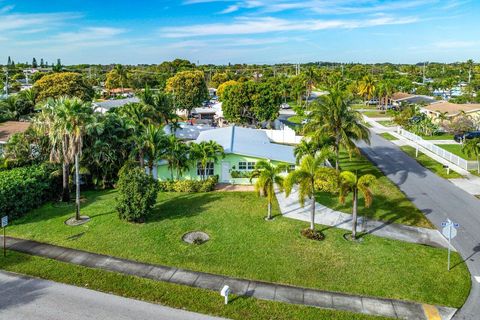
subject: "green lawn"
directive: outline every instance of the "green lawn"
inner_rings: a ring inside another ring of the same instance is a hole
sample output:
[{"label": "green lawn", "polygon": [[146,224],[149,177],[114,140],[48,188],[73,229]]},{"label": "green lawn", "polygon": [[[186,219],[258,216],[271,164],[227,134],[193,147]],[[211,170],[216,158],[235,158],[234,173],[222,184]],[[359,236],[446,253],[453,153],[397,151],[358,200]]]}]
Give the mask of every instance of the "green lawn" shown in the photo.
[{"label": "green lawn", "polygon": [[421,137],[425,140],[452,140],[454,139],[454,135],[452,134],[443,133],[439,133],[431,136],[423,136]]},{"label": "green lawn", "polygon": [[443,145],[438,145],[439,147],[444,149],[464,159],[469,160],[476,160],[476,158],[475,156],[471,157],[468,157],[462,150],[463,145],[459,144],[450,144],[452,145],[446,144],[441,144]]},{"label": "green lawn", "polygon": [[363,110],[361,109],[367,110],[365,109],[373,110],[377,110],[377,107],[373,105],[357,104],[353,104],[349,106],[355,110]]},{"label": "green lawn", "polygon": [[387,132],[383,133],[381,133],[380,136],[381,136],[387,140],[393,141],[395,140],[399,140],[396,137],[391,134]]},{"label": "green lawn", "polygon": [[419,157],[416,157],[416,151],[414,147],[408,146],[402,146],[401,149],[410,156],[415,159],[423,166],[428,169],[435,173],[441,177],[448,179],[458,178],[462,178],[462,175],[450,169],[450,174],[447,174],[446,170],[441,163],[438,162],[424,154],[420,152],[418,153]]},{"label": "green lawn", "polygon": [[302,122],[305,118],[306,117],[302,116],[294,115],[296,116],[289,117],[287,120],[293,123],[299,124],[303,123]]},{"label": "green lawn", "polygon": [[[432,225],[425,217],[421,211],[417,209],[395,185],[376,167],[363,155],[353,155],[351,160],[346,152],[342,152],[340,156],[340,163],[341,169],[356,172],[360,175],[368,173],[375,175],[378,179],[376,185],[372,187],[374,194],[373,205],[369,208],[364,208],[363,196],[359,196],[359,214],[373,219],[423,227],[432,227]],[[318,202],[327,206],[333,209],[347,213],[351,213],[352,203],[352,196],[347,197],[345,205],[340,204],[337,196],[327,193],[318,193],[316,198]]]},{"label": "green lawn", "polygon": [[[308,223],[281,217],[276,202],[273,209],[277,219],[272,222],[265,222],[266,201],[252,193],[224,193],[188,194],[160,193],[154,215],[145,224],[131,224],[119,220],[114,210],[116,191],[92,192],[84,192],[85,199],[82,214],[91,216],[93,220],[82,226],[72,228],[65,225],[64,221],[75,213],[72,207],[59,207],[53,204],[48,204],[34,211],[24,218],[13,222],[9,230],[9,235],[141,261],[245,278],[365,295],[411,300],[457,307],[463,303],[469,291],[470,279],[468,272],[460,257],[454,253],[453,264],[457,266],[450,272],[445,271],[446,250],[370,236],[366,236],[361,244],[353,244],[343,239],[344,230],[329,228],[324,229],[326,240],[319,242],[306,239],[300,235],[300,230],[306,227]],[[187,245],[181,241],[182,235],[193,230],[203,230],[211,236],[210,241],[200,246]],[[391,208],[400,207],[407,208],[408,203],[394,204]],[[410,212],[415,210],[409,206]]]},{"label": "green lawn", "polygon": [[391,113],[387,111],[377,110],[373,110],[371,111],[366,111],[362,112],[365,116],[373,118],[384,117],[390,117],[391,115]]},{"label": "green lawn", "polygon": [[195,288],[119,274],[97,269],[89,268],[38,257],[34,257],[14,252],[8,252],[7,258],[0,258],[0,269],[16,272],[54,281],[105,292],[136,299],[201,313],[241,320],[246,319],[281,319],[285,320],[292,319],[323,319],[346,320],[350,319],[365,320],[379,320],[384,318],[316,308],[250,298],[232,296],[228,305],[224,305],[223,298],[216,292]]},{"label": "green lawn", "polygon": [[386,127],[391,127],[396,126],[398,125],[394,122],[390,120],[386,121],[385,120],[381,121],[376,121],[380,124]]}]

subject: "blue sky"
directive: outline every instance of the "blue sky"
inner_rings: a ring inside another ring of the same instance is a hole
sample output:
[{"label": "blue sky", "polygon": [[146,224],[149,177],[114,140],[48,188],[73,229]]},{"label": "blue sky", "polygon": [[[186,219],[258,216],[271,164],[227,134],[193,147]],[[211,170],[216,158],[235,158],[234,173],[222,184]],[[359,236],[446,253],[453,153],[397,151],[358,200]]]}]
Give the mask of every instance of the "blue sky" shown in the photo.
[{"label": "blue sky", "polygon": [[414,63],[420,61],[433,61],[448,62],[472,59],[480,62],[480,0],[414,0],[392,1],[368,0],[140,0],[133,1],[121,0],[32,0],[24,1],[0,0],[0,59],[5,59],[9,55],[17,61],[31,61],[32,57],[42,57],[51,62],[60,57],[65,64],[86,63],[157,63],[179,57],[202,63],[289,63],[313,61]]}]

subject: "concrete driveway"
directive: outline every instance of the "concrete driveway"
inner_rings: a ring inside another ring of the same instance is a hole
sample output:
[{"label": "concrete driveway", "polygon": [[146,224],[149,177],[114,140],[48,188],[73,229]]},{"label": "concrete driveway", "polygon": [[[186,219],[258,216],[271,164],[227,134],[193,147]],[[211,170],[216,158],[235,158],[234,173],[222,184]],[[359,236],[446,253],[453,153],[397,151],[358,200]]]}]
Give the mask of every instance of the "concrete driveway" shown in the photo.
[{"label": "concrete driveway", "polygon": [[480,319],[480,284],[476,277],[480,277],[480,200],[460,189],[447,180],[441,178],[423,167],[403,152],[394,144],[372,133],[370,146],[363,143],[357,143],[362,151],[384,172],[387,177],[397,185],[418,208],[424,212],[426,216],[437,228],[441,230],[441,223],[448,218],[455,222],[460,224],[457,237],[453,240],[453,244],[464,259],[472,276],[472,290],[465,304],[456,315],[454,319]]}]

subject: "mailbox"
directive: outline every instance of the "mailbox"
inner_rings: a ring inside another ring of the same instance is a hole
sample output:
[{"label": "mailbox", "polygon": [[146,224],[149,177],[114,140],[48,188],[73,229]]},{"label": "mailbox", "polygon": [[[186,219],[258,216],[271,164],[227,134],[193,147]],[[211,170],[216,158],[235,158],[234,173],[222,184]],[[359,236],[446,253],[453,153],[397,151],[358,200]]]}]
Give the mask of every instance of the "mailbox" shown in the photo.
[{"label": "mailbox", "polygon": [[221,295],[221,296],[225,297],[225,304],[228,304],[228,297],[231,291],[229,286],[227,285],[225,285],[222,289],[220,293]]}]

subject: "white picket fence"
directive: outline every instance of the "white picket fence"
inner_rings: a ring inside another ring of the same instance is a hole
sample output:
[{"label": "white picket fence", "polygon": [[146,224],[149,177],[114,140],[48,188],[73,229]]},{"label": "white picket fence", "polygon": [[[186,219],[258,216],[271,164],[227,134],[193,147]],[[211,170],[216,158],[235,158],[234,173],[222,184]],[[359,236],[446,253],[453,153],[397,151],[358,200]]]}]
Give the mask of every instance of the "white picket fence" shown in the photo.
[{"label": "white picket fence", "polygon": [[424,139],[419,136],[412,133],[402,128],[398,128],[398,133],[404,137],[414,142],[420,146],[430,151],[444,159],[458,166],[463,169],[468,170],[476,170],[478,165],[476,161],[470,161],[462,158]]},{"label": "white picket fence", "polygon": [[301,136],[297,136],[294,130],[287,126],[284,126],[282,130],[271,130],[265,129],[261,131],[267,132],[266,133],[268,137],[272,142],[286,144],[299,144],[303,137]]}]

